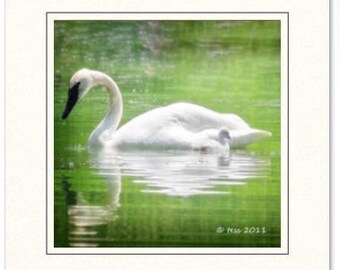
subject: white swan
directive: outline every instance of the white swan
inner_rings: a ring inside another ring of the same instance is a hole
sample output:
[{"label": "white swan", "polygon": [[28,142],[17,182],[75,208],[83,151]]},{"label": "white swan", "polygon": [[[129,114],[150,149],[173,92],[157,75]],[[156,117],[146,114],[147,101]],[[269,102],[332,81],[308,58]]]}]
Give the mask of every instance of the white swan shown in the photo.
[{"label": "white swan", "polygon": [[85,96],[88,91],[97,85],[102,85],[108,90],[110,103],[109,109],[105,117],[91,134],[89,140],[89,144],[122,149],[131,148],[147,148],[178,149],[211,150],[218,149],[227,150],[230,148],[243,147],[262,138],[271,136],[271,132],[251,128],[249,125],[238,116],[233,114],[224,114],[218,113],[200,106],[188,103],[177,103],[151,110],[136,117],[117,130],[123,111],[123,105],[121,93],[116,83],[107,75],[101,72],[87,69],[81,69],[71,77],[67,103],[61,119],[65,119],[69,114],[76,103]]}]

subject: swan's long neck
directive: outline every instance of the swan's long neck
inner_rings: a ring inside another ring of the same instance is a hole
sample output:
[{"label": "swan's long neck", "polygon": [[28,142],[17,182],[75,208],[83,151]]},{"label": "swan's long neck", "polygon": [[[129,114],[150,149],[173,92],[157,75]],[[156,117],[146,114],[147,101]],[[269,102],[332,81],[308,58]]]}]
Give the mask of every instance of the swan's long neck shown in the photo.
[{"label": "swan's long neck", "polygon": [[110,77],[103,73],[95,71],[93,71],[93,80],[92,85],[90,85],[91,88],[97,85],[101,85],[105,87],[109,94],[109,109],[107,113],[104,118],[91,134],[88,142],[92,145],[102,145],[107,141],[117,128],[120,122],[122,115],[123,110],[123,106],[122,97],[119,89],[117,85]]}]

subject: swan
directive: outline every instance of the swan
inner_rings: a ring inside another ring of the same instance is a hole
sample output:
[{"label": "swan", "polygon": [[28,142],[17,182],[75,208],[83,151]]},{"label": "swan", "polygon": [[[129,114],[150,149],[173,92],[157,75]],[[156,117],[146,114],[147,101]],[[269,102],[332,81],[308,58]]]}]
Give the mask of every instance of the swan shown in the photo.
[{"label": "swan", "polygon": [[89,137],[89,145],[93,146],[108,147],[120,149],[128,149],[135,148],[148,149],[152,148],[163,149],[177,149],[182,150],[186,149],[197,150],[222,150],[226,151],[230,148],[241,148],[262,138],[271,136],[271,132],[252,128],[242,119],[238,115],[219,113],[195,104],[181,102],[153,109],[138,116],[128,122],[117,130],[119,124],[123,113],[123,102],[121,93],[117,84],[111,77],[104,73],[99,71],[83,68],[75,73],[71,78],[69,86],[67,102],[64,111],[62,115],[62,119],[66,119],[76,104],[80,100],[92,89],[97,85],[101,85],[107,89],[109,96],[109,109],[105,117],[94,130]]}]

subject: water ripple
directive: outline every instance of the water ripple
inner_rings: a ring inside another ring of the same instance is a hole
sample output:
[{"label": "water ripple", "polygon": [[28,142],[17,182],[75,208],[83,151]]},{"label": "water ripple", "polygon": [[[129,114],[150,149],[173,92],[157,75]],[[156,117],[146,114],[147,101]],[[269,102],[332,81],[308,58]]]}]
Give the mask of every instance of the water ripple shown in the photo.
[{"label": "water ripple", "polygon": [[171,196],[187,196],[209,194],[227,194],[227,191],[218,189],[219,186],[238,185],[243,185],[249,180],[259,178],[263,178],[268,175],[270,164],[270,159],[257,157],[251,153],[244,151],[238,151],[232,152],[225,156],[216,155],[211,153],[188,152],[134,152],[120,153],[109,151],[103,151],[98,153],[92,154],[91,163],[98,170],[98,174],[103,176],[110,181],[121,181],[121,176],[129,176],[134,178],[134,183],[145,185],[141,192],[154,193],[159,193]]}]

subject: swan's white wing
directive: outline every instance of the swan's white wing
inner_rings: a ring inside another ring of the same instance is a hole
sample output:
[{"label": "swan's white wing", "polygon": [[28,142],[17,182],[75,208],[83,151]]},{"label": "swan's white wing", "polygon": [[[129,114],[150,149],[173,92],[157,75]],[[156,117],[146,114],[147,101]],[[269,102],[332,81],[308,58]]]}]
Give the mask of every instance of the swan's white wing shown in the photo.
[{"label": "swan's white wing", "polygon": [[228,129],[232,129],[243,128],[248,126],[242,119],[235,115],[231,115],[221,114],[197,105],[186,103],[177,103],[154,109],[138,116],[127,123],[115,132],[128,135],[131,131],[145,134],[150,133],[150,135],[156,133],[162,129],[168,129],[169,127],[173,128],[174,126],[181,127],[190,132],[197,132],[208,129],[219,129],[223,126]]},{"label": "swan's white wing", "polygon": [[226,124],[226,128],[227,126],[228,130],[232,130],[245,129],[250,128],[248,124],[239,116],[235,114],[222,114],[224,124],[225,122]]},{"label": "swan's white wing", "polygon": [[218,130],[223,127],[229,130],[249,128],[248,124],[238,116],[234,114],[222,114],[203,107],[201,106],[189,103],[176,103],[157,109],[153,110],[156,116],[161,122],[163,117],[172,123],[176,123],[182,125],[186,129],[193,132],[197,132],[208,129],[216,129]]},{"label": "swan's white wing", "polygon": [[224,114],[218,113],[200,106],[188,103],[176,103],[163,107],[154,109],[138,116],[123,126],[114,133],[110,143],[121,146],[128,145],[136,145],[141,146],[146,145],[171,147],[173,145],[180,147],[190,147],[193,139],[193,135],[204,130],[210,129],[218,131],[223,127],[230,131],[231,137],[234,141],[233,145],[240,147],[244,146],[250,142],[258,140],[259,137],[257,133],[255,134],[245,121],[235,114]]}]

